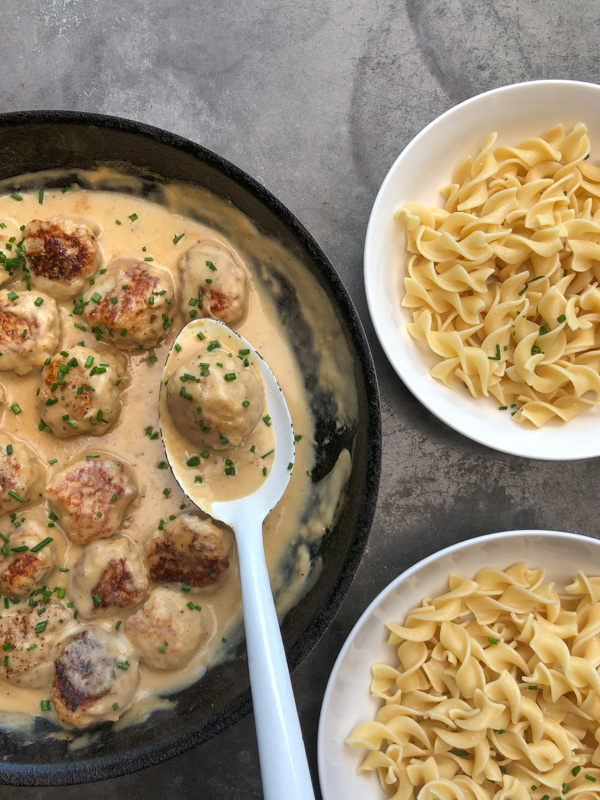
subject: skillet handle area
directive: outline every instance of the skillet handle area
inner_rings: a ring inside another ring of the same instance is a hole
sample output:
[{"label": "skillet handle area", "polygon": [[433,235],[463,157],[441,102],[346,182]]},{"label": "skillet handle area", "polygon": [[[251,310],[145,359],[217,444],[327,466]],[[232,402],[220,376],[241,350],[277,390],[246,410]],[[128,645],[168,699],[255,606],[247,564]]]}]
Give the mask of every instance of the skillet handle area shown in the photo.
[{"label": "skillet handle area", "polygon": [[301,730],[265,560],[262,536],[262,520],[249,513],[244,520],[237,520],[234,526],[238,555],[249,669],[264,796],[266,800],[314,800],[314,794]]}]

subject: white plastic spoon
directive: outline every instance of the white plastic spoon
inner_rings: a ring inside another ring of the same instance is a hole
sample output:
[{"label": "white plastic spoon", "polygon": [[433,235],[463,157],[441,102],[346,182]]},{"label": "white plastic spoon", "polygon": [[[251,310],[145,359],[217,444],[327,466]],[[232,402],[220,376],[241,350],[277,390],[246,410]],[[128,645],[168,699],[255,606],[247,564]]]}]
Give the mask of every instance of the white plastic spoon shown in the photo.
[{"label": "white plastic spoon", "polygon": [[191,335],[203,334],[209,341],[232,336],[239,342],[239,349],[249,350],[262,378],[266,402],[276,443],[274,459],[268,476],[255,492],[224,503],[199,498],[197,489],[177,458],[169,431],[171,426],[165,425],[166,403],[165,379],[168,375],[172,349],[166,364],[161,385],[160,414],[161,431],[167,458],[176,479],[187,496],[201,510],[232,528],[236,539],[250,677],[263,787],[265,800],[313,800],[314,794],[293,692],[266,565],[262,534],[263,521],[282,496],[289,481],[295,450],[292,424],[287,405],[274,375],[252,345],[222,322],[211,319],[196,319],[183,328],[173,346]]}]

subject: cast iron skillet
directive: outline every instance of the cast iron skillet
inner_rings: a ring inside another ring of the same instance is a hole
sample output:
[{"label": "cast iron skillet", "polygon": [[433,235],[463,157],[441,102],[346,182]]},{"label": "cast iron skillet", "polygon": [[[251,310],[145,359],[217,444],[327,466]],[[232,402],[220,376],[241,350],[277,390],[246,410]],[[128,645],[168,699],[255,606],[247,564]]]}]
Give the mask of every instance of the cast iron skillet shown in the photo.
[{"label": "cast iron skillet", "polygon": [[[367,341],[355,309],[337,273],[307,230],[270,192],[238,168],[216,154],[192,142],[159,129],[122,119],[84,113],[35,111],[0,115],[0,179],[10,179],[25,173],[53,169],[88,169],[107,163],[116,163],[151,182],[181,181],[199,185],[228,200],[247,215],[262,232],[278,240],[302,262],[326,293],[353,358],[359,408],[358,425],[337,431],[331,401],[317,395],[313,409],[317,415],[317,461],[315,479],[329,471],[342,447],[350,448],[354,465],[341,515],[318,548],[324,569],[314,587],[284,619],[282,631],[291,670],[297,667],[315,645],[333,619],[351,583],[364,550],[375,507],[380,472],[381,428],[377,381]],[[44,737],[51,729],[46,720],[37,719],[34,734],[0,732],[1,749],[0,782],[19,785],[61,785],[105,779],[147,767],[184,752],[219,733],[247,713],[251,707],[245,652],[242,646],[236,658],[209,671],[200,682],[176,694],[176,709],[156,712],[144,723],[115,732],[110,725],[100,729],[85,748],[67,751],[67,742]],[[313,381],[309,363],[301,364],[307,385]],[[293,302],[291,287],[285,302]]]}]

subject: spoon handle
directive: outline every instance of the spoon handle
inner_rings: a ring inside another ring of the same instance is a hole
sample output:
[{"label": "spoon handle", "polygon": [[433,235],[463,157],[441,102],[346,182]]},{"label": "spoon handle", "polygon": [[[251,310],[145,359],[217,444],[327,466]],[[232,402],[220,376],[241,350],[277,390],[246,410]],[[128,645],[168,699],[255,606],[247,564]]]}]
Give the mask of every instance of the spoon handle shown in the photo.
[{"label": "spoon handle", "polygon": [[262,521],[246,517],[235,524],[250,676],[264,796],[265,800],[314,800],[314,794],[296,706],[266,565],[262,537]]}]

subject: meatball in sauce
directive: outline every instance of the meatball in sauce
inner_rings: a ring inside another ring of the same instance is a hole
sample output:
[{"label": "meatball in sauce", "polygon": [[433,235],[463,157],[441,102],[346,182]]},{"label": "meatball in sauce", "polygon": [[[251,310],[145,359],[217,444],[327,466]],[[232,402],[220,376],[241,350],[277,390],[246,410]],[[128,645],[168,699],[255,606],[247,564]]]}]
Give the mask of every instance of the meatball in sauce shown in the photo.
[{"label": "meatball in sauce", "polygon": [[54,512],[58,515],[62,528],[72,541],[82,545],[90,543],[96,539],[110,536],[119,530],[132,503],[138,495],[137,485],[131,467],[119,458],[106,455],[88,454],[57,474],[44,491],[44,496],[49,500]]},{"label": "meatball in sauce", "polygon": [[46,472],[45,467],[29,445],[5,433],[0,430],[0,513],[21,509],[30,502],[41,496],[42,487]]},{"label": "meatball in sauce", "polygon": [[24,241],[24,251],[32,285],[59,300],[65,300],[80,294],[89,284],[89,280],[98,270],[102,263],[102,255],[97,241],[98,227],[88,221],[69,218],[56,217],[46,220],[35,219],[28,223],[23,231]]},{"label": "meatball in sauce", "polygon": [[68,729],[84,729],[102,722],[117,720],[131,705],[139,680],[138,659],[128,639],[122,634],[106,630],[98,625],[89,625],[60,642],[57,652],[52,685],[51,702],[57,719],[62,726]]},{"label": "meatball in sauce", "polygon": [[206,635],[201,609],[183,594],[160,586],[152,591],[148,599],[142,608],[128,618],[125,623],[125,632],[137,650],[141,662],[151,668],[158,670],[173,670],[183,668],[198,651],[199,647]]},{"label": "meatball in sauce", "polygon": [[0,643],[4,657],[0,659],[0,677],[11,685],[35,689],[49,687],[54,669],[55,649],[57,638],[63,634],[73,617],[72,611],[60,602],[50,598],[44,605],[40,599],[34,606],[18,607],[0,618]]},{"label": "meatball in sauce", "polygon": [[245,317],[248,305],[249,287],[248,273],[239,255],[226,245],[215,240],[205,240],[199,242],[184,253],[179,262],[179,269],[181,280],[181,305],[186,321],[197,316],[218,319],[230,325],[238,323]]},{"label": "meatball in sauce", "polygon": [[232,545],[230,533],[217,525],[209,518],[205,519],[189,514],[182,514],[166,524],[162,531],[157,531],[150,541],[147,551],[146,560],[151,580],[160,584],[181,584],[195,588],[213,587],[223,580],[229,568]]},{"label": "meatball in sauce", "polygon": [[93,542],[85,547],[79,559],[75,562],[69,577],[69,595],[82,617],[87,618],[106,616],[120,610],[130,610],[138,607],[144,600],[148,587],[148,579],[141,556],[135,544],[127,537],[114,537]]},{"label": "meatball in sauce", "polygon": [[111,354],[82,346],[78,346],[55,354],[43,368],[38,399],[38,407],[41,418],[51,433],[61,438],[67,438],[84,434],[103,436],[117,419],[121,409],[120,391],[121,375],[117,359]]},{"label": "meatball in sauce", "polygon": [[0,549],[0,594],[14,597],[25,598],[41,585],[57,564],[57,546],[56,537],[48,535],[47,519],[39,508],[21,514],[14,513],[0,520],[0,537],[2,541]]},{"label": "meatball in sauce", "polygon": [[1,371],[11,370],[20,375],[28,374],[33,368],[42,367],[47,358],[55,352],[60,340],[60,315],[55,301],[50,297],[27,291],[1,290],[0,295],[0,366]]},{"label": "meatball in sauce", "polygon": [[105,340],[114,342],[117,346],[129,349],[148,349],[157,345],[166,335],[173,323],[174,301],[174,284],[170,273],[164,268],[132,259],[119,258],[109,264],[106,273],[96,280],[94,286],[84,295],[85,309],[84,314],[92,328]]}]

